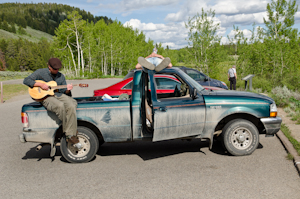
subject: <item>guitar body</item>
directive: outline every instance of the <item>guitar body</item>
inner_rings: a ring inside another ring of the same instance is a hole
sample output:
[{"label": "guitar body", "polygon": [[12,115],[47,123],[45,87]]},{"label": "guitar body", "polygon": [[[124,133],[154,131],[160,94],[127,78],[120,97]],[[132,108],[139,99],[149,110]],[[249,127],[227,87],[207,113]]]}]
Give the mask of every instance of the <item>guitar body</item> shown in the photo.
[{"label": "guitar body", "polygon": [[[47,90],[43,90],[43,89],[39,87],[35,87],[31,88],[29,87],[28,91],[31,97],[36,101],[40,102],[44,100],[47,96],[52,95],[52,96],[54,95],[54,91],[58,89],[67,88],[67,85],[61,85],[57,86],[57,83],[55,81],[51,81],[47,82],[40,80],[35,80],[35,82],[38,82],[47,84],[49,87],[49,89]],[[87,87],[88,87],[88,84],[80,84],[78,85],[76,84],[72,86]]]},{"label": "guitar body", "polygon": [[39,87],[35,87],[31,88],[29,87],[28,91],[31,97],[37,101],[42,101],[43,99],[44,98],[49,95],[54,95],[54,90],[56,89],[52,89],[52,87],[56,87],[57,85],[57,83],[55,81],[45,82],[41,80],[37,80],[34,82],[39,82],[47,84],[50,88],[49,90],[43,90],[43,89]]}]

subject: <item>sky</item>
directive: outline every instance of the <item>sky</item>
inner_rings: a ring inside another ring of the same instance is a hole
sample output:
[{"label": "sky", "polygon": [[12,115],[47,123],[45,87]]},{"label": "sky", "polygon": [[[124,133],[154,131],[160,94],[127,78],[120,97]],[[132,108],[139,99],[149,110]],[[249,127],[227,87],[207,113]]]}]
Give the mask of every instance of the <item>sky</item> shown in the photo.
[{"label": "sky", "polygon": [[[0,3],[14,2],[27,3],[53,3],[64,4],[76,7],[91,13],[95,16],[106,16],[111,19],[120,21],[124,25],[130,25],[133,29],[137,29],[144,32],[148,41],[148,37],[156,43],[161,43],[165,47],[167,46],[171,49],[178,49],[188,46],[188,31],[185,25],[190,18],[201,12],[202,8],[206,11],[211,9],[215,11],[216,16],[215,21],[221,24],[217,34],[222,37],[221,43],[228,43],[227,34],[229,37],[233,35],[233,25],[237,26],[244,32],[245,36],[250,36],[253,22],[254,24],[264,27],[263,18],[267,18],[266,7],[272,0],[183,0],[62,0],[58,1],[52,0],[0,0]],[[300,5],[298,11],[295,15],[295,23],[294,28],[300,29]],[[296,0],[298,6],[300,4],[300,0]]]}]

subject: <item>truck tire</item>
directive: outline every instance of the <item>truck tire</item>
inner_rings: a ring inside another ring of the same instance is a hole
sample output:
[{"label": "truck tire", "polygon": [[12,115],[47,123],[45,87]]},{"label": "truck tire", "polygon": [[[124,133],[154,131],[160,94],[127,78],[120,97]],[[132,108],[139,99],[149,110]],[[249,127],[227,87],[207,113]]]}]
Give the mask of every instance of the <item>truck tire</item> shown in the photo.
[{"label": "truck tire", "polygon": [[226,150],[232,155],[237,156],[249,155],[251,154],[255,151],[259,144],[259,133],[256,127],[252,122],[242,119],[235,119],[226,124],[222,131],[223,145]]},{"label": "truck tire", "polygon": [[66,142],[66,140],[65,136],[62,137],[61,142],[60,148],[62,155],[68,162],[73,163],[81,163],[88,162],[93,159],[97,152],[99,148],[99,142],[97,137],[93,131],[87,127],[79,126],[78,129],[78,135],[77,135],[81,144],[82,144],[82,148],[78,149],[75,147],[70,143]]}]

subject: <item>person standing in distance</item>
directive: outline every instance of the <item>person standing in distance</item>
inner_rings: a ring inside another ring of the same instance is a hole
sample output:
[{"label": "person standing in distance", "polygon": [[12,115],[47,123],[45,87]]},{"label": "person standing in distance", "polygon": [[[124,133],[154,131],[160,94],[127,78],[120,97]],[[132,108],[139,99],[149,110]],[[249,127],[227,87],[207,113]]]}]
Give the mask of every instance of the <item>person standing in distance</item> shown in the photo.
[{"label": "person standing in distance", "polygon": [[79,149],[83,148],[82,147],[77,136],[78,131],[77,130],[77,117],[76,115],[77,101],[68,95],[71,95],[71,91],[73,88],[73,84],[66,84],[65,76],[58,71],[62,66],[61,61],[57,58],[50,58],[48,62],[48,68],[39,69],[34,72],[30,75],[24,79],[23,83],[31,88],[35,87],[39,87],[44,90],[48,90],[50,88],[47,84],[39,82],[35,82],[35,80],[41,80],[47,82],[51,81],[55,81],[59,85],[67,85],[67,88],[60,89],[56,92],[54,96],[48,96],[41,102],[44,107],[49,111],[54,112],[57,116],[62,122],[63,131],[65,134],[67,142],[72,144]]},{"label": "person standing in distance", "polygon": [[236,67],[234,64],[228,71],[228,79],[230,82],[230,89],[231,91],[233,86],[233,90],[236,90],[236,79],[237,81]]}]

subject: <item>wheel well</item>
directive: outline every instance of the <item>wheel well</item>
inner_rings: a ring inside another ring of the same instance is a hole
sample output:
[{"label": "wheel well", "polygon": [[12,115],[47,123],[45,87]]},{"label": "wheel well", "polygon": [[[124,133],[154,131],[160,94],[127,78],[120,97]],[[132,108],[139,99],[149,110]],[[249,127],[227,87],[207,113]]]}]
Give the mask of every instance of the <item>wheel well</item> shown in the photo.
[{"label": "wheel well", "polygon": [[[99,129],[93,124],[86,121],[79,120],[81,121],[77,121],[78,126],[84,126],[90,129],[95,133],[99,140],[99,142],[101,145],[104,141],[103,137]],[[57,130],[55,136],[56,143],[57,141],[58,143],[63,135],[62,124]]]},{"label": "wheel well", "polygon": [[103,142],[104,140],[102,135],[100,131],[94,124],[84,121],[78,121],[78,126],[84,126],[92,130],[97,136],[99,140],[99,142]]},{"label": "wheel well", "polygon": [[231,121],[235,119],[244,119],[249,121],[253,123],[257,128],[259,132],[260,133],[264,133],[265,128],[264,127],[264,126],[260,120],[260,119],[250,114],[243,113],[239,113],[237,114],[229,115],[222,119],[217,125],[215,129],[215,132],[223,129],[226,124]]}]

